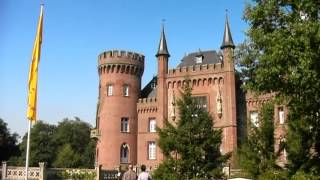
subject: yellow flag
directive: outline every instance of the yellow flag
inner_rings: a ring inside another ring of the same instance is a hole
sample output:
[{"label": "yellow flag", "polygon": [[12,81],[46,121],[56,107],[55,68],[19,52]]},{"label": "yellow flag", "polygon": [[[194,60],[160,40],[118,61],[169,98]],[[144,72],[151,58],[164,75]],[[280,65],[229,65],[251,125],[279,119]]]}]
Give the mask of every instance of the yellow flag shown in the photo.
[{"label": "yellow flag", "polygon": [[28,90],[29,90],[28,95],[28,97],[27,118],[32,121],[36,121],[37,107],[37,93],[38,73],[38,66],[40,59],[41,48],[42,38],[43,15],[43,5],[41,5],[40,15],[37,30],[36,38],[34,44],[32,55],[32,61],[30,67],[29,73]]}]

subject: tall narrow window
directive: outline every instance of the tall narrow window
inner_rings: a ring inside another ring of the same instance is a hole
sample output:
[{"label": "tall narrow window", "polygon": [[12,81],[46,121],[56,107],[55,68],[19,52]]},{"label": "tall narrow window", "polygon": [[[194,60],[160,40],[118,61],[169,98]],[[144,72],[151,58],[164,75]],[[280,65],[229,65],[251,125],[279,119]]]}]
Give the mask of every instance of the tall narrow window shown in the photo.
[{"label": "tall narrow window", "polygon": [[154,141],[150,141],[148,144],[148,157],[151,161],[152,160],[156,159],[156,143]]},{"label": "tall narrow window", "polygon": [[113,85],[107,85],[107,96],[112,96],[113,94]]},{"label": "tall narrow window", "polygon": [[96,154],[96,162],[98,162],[99,154],[99,149],[97,147]]},{"label": "tall narrow window", "polygon": [[120,163],[128,163],[129,151],[128,145],[125,143],[121,145],[120,152]]},{"label": "tall narrow window", "polygon": [[123,95],[125,96],[129,96],[129,85],[124,85],[123,88]]},{"label": "tall narrow window", "polygon": [[129,132],[129,121],[127,117],[122,117],[121,120],[121,132]]},{"label": "tall narrow window", "polygon": [[279,121],[280,124],[284,124],[285,120],[284,110],[283,107],[279,107],[278,109]]},{"label": "tall narrow window", "polygon": [[258,113],[259,112],[254,111],[250,112],[250,120],[253,126],[258,127],[259,127]]},{"label": "tall narrow window", "polygon": [[156,119],[155,118],[151,118],[150,120],[149,118],[149,132],[156,132]]}]

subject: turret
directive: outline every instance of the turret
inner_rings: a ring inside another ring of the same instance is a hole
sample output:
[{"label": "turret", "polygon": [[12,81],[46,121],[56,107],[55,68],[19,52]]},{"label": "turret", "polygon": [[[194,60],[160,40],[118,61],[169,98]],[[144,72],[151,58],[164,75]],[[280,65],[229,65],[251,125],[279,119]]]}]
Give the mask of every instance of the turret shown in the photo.
[{"label": "turret", "polygon": [[141,83],[141,78],[144,68],[144,56],[140,54],[132,52],[119,50],[114,50],[101,53],[98,58],[99,86],[99,106],[97,114],[97,130],[99,135],[97,141],[96,154],[96,158],[98,165],[102,165],[102,169],[114,169],[120,165],[125,164],[137,164],[137,103],[140,95]]},{"label": "turret", "polygon": [[[224,83],[229,86],[221,86],[222,90],[219,89],[219,96],[223,95],[224,99],[219,97],[219,102],[224,104],[224,110],[222,109],[224,113],[222,115],[226,121],[225,127],[223,131],[225,141],[223,149],[224,149],[224,152],[230,152],[236,149],[237,145],[237,129],[236,102],[235,79],[235,72],[233,56],[233,51],[235,47],[232,37],[229,22],[227,14],[224,29],[223,41],[222,42],[221,49],[223,52],[223,66],[225,73]],[[231,162],[235,160],[234,158],[231,158]],[[217,100],[218,101],[218,97]]]},{"label": "turret", "polygon": [[164,121],[168,119],[168,111],[167,102],[168,96],[167,98],[168,90],[166,84],[166,80],[168,72],[168,61],[170,56],[167,45],[164,28],[163,24],[162,27],[159,45],[158,50],[156,55],[158,63],[157,87],[157,91],[158,115],[157,123],[160,128],[162,128],[164,123]]}]

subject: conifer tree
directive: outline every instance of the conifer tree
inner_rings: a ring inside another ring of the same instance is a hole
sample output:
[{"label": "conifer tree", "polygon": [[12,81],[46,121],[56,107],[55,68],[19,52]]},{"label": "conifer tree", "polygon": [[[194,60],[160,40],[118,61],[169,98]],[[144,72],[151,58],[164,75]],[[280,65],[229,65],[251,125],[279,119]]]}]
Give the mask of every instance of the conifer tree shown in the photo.
[{"label": "conifer tree", "polygon": [[163,129],[158,129],[159,135],[159,139],[158,144],[166,158],[156,171],[154,173],[155,179],[180,179],[182,180],[196,178],[201,178],[205,179],[214,178],[222,178],[222,170],[223,164],[227,161],[231,154],[222,155],[220,152],[221,138],[221,130],[214,129],[213,119],[206,109],[200,108],[192,96],[190,87],[186,85],[181,93],[181,98],[177,102],[179,114],[179,118],[174,126],[168,121]]},{"label": "conifer tree", "polygon": [[274,106],[273,102],[268,102],[262,106],[259,113],[259,117],[260,121],[256,124],[249,122],[250,126],[247,139],[246,140],[239,150],[240,162],[240,166],[249,173],[252,178],[257,179],[259,175],[260,175],[269,170],[275,170],[281,168],[276,165],[276,161],[278,157],[278,153],[274,149],[274,123],[273,119],[274,113]]}]

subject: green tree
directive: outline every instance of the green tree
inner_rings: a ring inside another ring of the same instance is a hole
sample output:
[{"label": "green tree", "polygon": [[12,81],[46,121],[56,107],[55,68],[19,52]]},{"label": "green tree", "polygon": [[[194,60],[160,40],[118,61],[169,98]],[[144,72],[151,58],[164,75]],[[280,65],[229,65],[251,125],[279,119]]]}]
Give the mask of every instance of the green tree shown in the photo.
[{"label": "green tree", "polygon": [[5,123],[0,117],[0,162],[3,161],[7,161],[10,157],[19,155],[20,154],[19,147],[17,144],[17,138],[19,137],[17,133],[11,133],[9,129],[7,127],[7,123]]},{"label": "green tree", "polygon": [[81,155],[73,150],[70,144],[64,144],[63,146],[59,148],[59,150],[57,154],[57,156],[53,164],[54,167],[58,167],[71,168],[78,167],[82,165],[81,159]]},{"label": "green tree", "polygon": [[[31,129],[30,149],[30,153],[29,158],[30,166],[38,166],[38,162],[47,162],[49,167],[68,167],[77,168],[81,167],[86,168],[94,168],[95,141],[90,139],[90,126],[88,123],[81,121],[78,117],[74,120],[65,119],[57,125],[57,126],[48,124],[41,121],[37,121]],[[20,144],[21,156],[12,158],[11,159],[15,165],[24,165],[25,161],[25,157],[27,133]]]},{"label": "green tree", "polygon": [[248,38],[243,49],[243,69],[246,74],[246,88],[262,93],[276,92],[276,100],[280,103],[287,105],[289,109],[288,122],[287,149],[289,162],[288,167],[291,176],[298,170],[315,175],[320,175],[320,84],[320,23],[320,4],[318,0],[306,0],[302,1],[294,0],[271,0],[265,1],[259,0],[255,0],[247,6],[244,15],[244,19],[249,23],[250,27],[247,32]]},{"label": "green tree", "polygon": [[274,115],[274,102],[269,102],[264,104],[260,110],[259,116],[260,120],[258,126],[249,122],[250,126],[249,130],[249,134],[245,142],[241,147],[238,152],[240,157],[240,166],[244,169],[250,174],[252,178],[256,179],[260,175],[269,170],[280,169],[276,164],[276,160],[278,156],[274,149],[274,123],[273,119]]},{"label": "green tree", "polygon": [[[75,116],[75,120],[64,119],[63,121],[58,124],[56,132],[53,138],[57,145],[57,151],[58,153],[56,158],[56,162],[54,163],[56,167],[83,167],[90,168],[94,166],[95,144],[94,140],[90,139],[90,132],[91,126],[87,123],[83,121],[76,117]],[[69,157],[69,159],[75,159],[80,162],[74,163],[69,163],[63,160],[63,158],[58,156],[63,155],[63,157],[67,158],[66,156],[72,154],[68,152],[74,153],[75,155]],[[79,159],[74,157],[79,156]]]},{"label": "green tree", "polygon": [[[50,166],[51,166],[56,154],[56,144],[54,140],[53,139],[53,134],[55,133],[56,127],[55,125],[51,125],[42,121],[36,121],[35,125],[31,128],[30,141],[29,165],[32,166],[38,166],[40,161],[41,162],[45,162]],[[26,152],[27,140],[27,133],[26,133],[23,138],[22,142],[20,144],[21,156],[13,159],[15,160],[14,164],[19,165],[24,165],[25,161]]]},{"label": "green tree", "polygon": [[166,157],[164,161],[154,173],[154,179],[173,179],[212,178],[210,177],[218,178],[222,178],[222,166],[229,158],[231,154],[223,155],[220,153],[221,137],[221,130],[214,129],[213,119],[207,110],[198,107],[196,102],[192,96],[190,87],[186,85],[181,93],[181,98],[177,102],[179,110],[179,115],[180,119],[178,120],[176,125],[167,122],[162,130],[158,128],[159,135],[159,139],[158,143],[163,153]]}]

